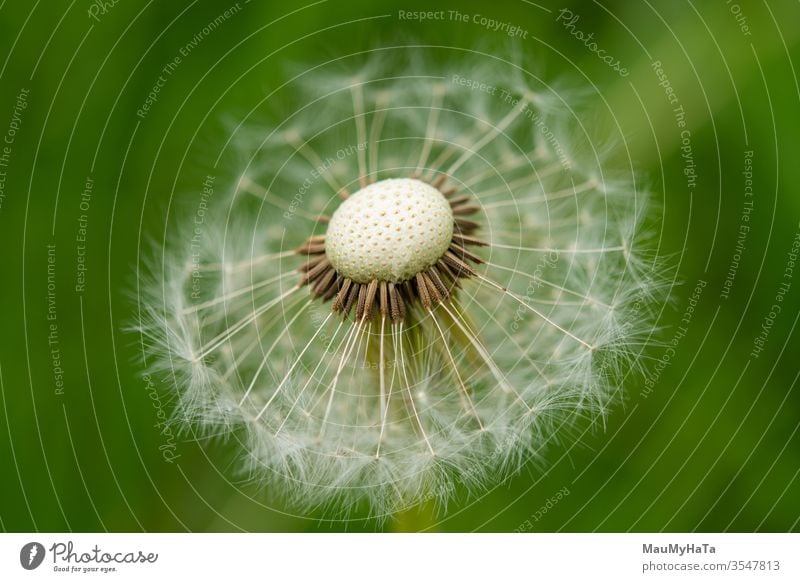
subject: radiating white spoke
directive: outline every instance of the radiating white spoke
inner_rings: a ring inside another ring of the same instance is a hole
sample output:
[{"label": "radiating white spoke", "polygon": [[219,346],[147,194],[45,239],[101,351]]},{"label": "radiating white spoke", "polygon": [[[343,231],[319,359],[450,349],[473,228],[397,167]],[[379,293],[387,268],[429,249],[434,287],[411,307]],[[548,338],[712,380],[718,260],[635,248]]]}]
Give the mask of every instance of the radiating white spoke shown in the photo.
[{"label": "radiating white spoke", "polygon": [[378,98],[373,118],[370,129],[370,135],[368,148],[369,152],[369,159],[370,181],[374,183],[377,180],[379,168],[378,160],[380,137],[387,113],[388,97],[387,93],[381,93]]},{"label": "radiating white spoke", "polygon": [[[309,341],[297,357],[278,386],[269,400],[259,412],[255,419],[257,420],[261,417],[289,379],[297,366],[301,361],[306,352],[316,339],[334,313],[330,312]],[[244,402],[249,395],[252,389],[259,372],[257,372],[250,386],[245,393],[238,406],[242,406]]]},{"label": "radiating white spoke", "polygon": [[[345,346],[345,350],[341,358],[338,368],[332,381],[329,385],[330,394],[320,428],[320,439],[322,436],[330,414],[335,396],[338,381],[341,374],[356,346],[356,340],[352,342],[350,346]],[[364,320],[363,319],[353,328],[357,333],[351,335],[353,341],[358,335],[359,344],[363,335]]]},{"label": "radiating white spoke", "polygon": [[246,287],[223,294],[213,299],[184,308],[181,312],[182,315],[196,312],[200,310],[215,306],[219,304],[240,296],[257,290],[279,281],[284,278],[295,273],[288,271]]},{"label": "radiating white spoke", "polygon": [[627,250],[627,247],[622,245],[616,246],[592,248],[576,248],[572,249],[568,248],[538,247],[527,247],[490,242],[488,246],[496,248],[511,250],[516,250],[524,252],[554,253],[573,254],[599,254],[607,252],[619,252]]},{"label": "radiating white spoke", "polygon": [[466,321],[460,321],[460,314],[457,315],[452,312],[442,302],[441,306],[450,316],[454,323],[459,327],[479,354],[489,368],[492,374],[498,382],[502,389],[513,393],[522,404],[530,411],[530,407],[515,388],[510,384],[489,353],[479,340],[474,332],[470,330]]},{"label": "radiating white spoke", "polygon": [[432,455],[436,454],[431,444],[420,417],[415,403],[407,373],[402,337],[403,324],[402,321],[399,325],[398,337],[399,335],[400,355],[401,361],[402,375],[405,381],[406,390],[409,398],[413,413],[427,447]]},{"label": "radiating white spoke", "polygon": [[279,208],[311,221],[318,222],[319,216],[304,210],[300,208],[291,206],[289,202],[280,197],[273,194],[258,184],[254,182],[244,175],[239,182],[239,188],[245,192],[255,196]]},{"label": "radiating white spoke", "polygon": [[430,154],[434,141],[438,124],[438,120],[445,91],[443,86],[436,85],[433,90],[432,100],[427,122],[425,140],[417,163],[416,174],[421,173],[424,168]]},{"label": "radiating white spoke", "polygon": [[[535,370],[538,374],[539,373],[549,384],[550,380],[536,361],[532,359],[528,353],[530,348],[523,348],[516,340],[494,316],[488,309],[483,306],[481,302],[474,302],[492,321],[501,331],[509,341],[513,343],[521,355]],[[454,311],[458,312],[458,309],[454,307]]]},{"label": "radiating white spoke", "polygon": [[[263,327],[259,326],[256,341],[248,341],[246,347],[236,354],[222,378],[223,381],[227,381],[235,372],[238,373],[242,364],[249,356],[261,343],[266,334],[281,322],[279,318],[273,318],[265,323]],[[296,296],[287,301],[286,312],[291,311],[302,302],[309,299],[298,296]],[[245,380],[239,377],[242,382]]]},{"label": "radiating white spoke", "polygon": [[379,347],[379,391],[380,405],[379,403],[380,418],[384,419],[386,407],[385,380],[384,344],[384,336],[386,317],[382,315],[381,320]]},{"label": "radiating white spoke", "polygon": [[[323,362],[327,361],[326,369],[323,372],[323,376],[330,365],[331,359],[324,357],[319,359],[313,371],[293,402],[283,421],[276,431],[275,434],[276,437],[283,428],[294,410],[308,387],[316,375]],[[346,320],[342,319],[334,332],[328,345],[328,347],[332,346]],[[335,353],[339,351],[347,336],[347,333],[338,346]]]},{"label": "radiating white spoke", "polygon": [[[529,166],[533,172],[534,164],[544,156],[540,153],[535,152],[530,155],[509,155],[507,160],[500,164],[491,166],[476,173],[462,182],[462,188],[467,189],[493,176],[501,176],[506,172],[513,171],[524,166]],[[560,164],[555,164],[545,167],[537,173],[541,177],[554,173],[557,169],[563,166]]]},{"label": "radiating white spoke", "polygon": [[[351,92],[358,144],[367,144],[364,104],[363,88],[361,84],[357,84],[351,87]],[[358,147],[357,152],[359,171],[359,183],[362,188],[367,185],[367,168],[365,151],[363,147]]]},{"label": "radiating white spoke", "polygon": [[233,336],[266,312],[300,289],[300,287],[295,286],[281,295],[255,310],[247,316],[241,319],[238,323],[219,334],[202,347],[199,355],[194,358],[195,361],[199,361],[215,350]]},{"label": "radiating white spoke", "polygon": [[509,206],[514,206],[519,204],[538,203],[543,203],[555,200],[572,197],[578,194],[590,191],[597,187],[597,180],[590,179],[572,187],[538,196],[522,198],[514,198],[483,204],[481,209],[488,210],[500,207]]},{"label": "radiating white spoke", "polygon": [[294,132],[287,132],[285,136],[288,142],[311,164],[334,192],[339,192],[343,187],[338,183],[329,170],[323,160],[315,150],[307,142],[303,142],[298,134]]},{"label": "radiating white spoke", "polygon": [[380,458],[380,452],[385,432],[391,400],[398,364],[398,348],[395,336],[395,323],[390,324],[392,339],[392,343],[394,359],[392,368],[392,372],[390,381],[388,394],[386,398],[386,403],[381,416],[381,425],[376,452],[376,458]]},{"label": "radiating white spoke", "polygon": [[449,176],[455,172],[470,158],[477,153],[486,145],[496,138],[501,133],[512,123],[527,106],[529,102],[527,98],[522,98],[515,106],[502,120],[482,137],[475,145],[463,152],[461,156],[449,167],[446,172]]},{"label": "radiating white spoke", "polygon": [[546,316],[541,312],[528,304],[519,297],[505,288],[491,280],[476,273],[476,278],[494,287],[510,297],[529,310],[543,320],[561,332],[589,349],[593,349],[592,345],[570,332]]},{"label": "radiating white spoke", "polygon": [[255,265],[265,262],[286,258],[299,256],[295,250],[286,251],[261,255],[257,255],[247,259],[235,262],[225,263],[206,263],[197,266],[187,265],[187,270],[192,271],[197,270],[203,272],[217,272],[221,271],[232,272],[248,269]]},{"label": "radiating white spoke", "polygon": [[442,340],[442,342],[452,366],[452,369],[456,377],[466,403],[469,409],[476,419],[481,429],[484,430],[483,424],[479,416],[476,408],[467,388],[458,370],[458,366],[453,356],[443,331],[433,311],[429,309],[428,312],[436,327]]},{"label": "radiating white spoke", "polygon": [[[283,328],[279,334],[264,354],[262,358],[261,362],[253,376],[252,380],[239,404],[241,406],[253,389],[259,376],[268,362],[271,355],[278,344],[301,314],[311,305],[311,302],[306,302],[297,312]],[[270,401],[276,396],[278,391],[276,391]],[[260,412],[256,420],[261,416]]]},{"label": "radiating white spoke", "polygon": [[595,303],[611,310],[612,306],[598,300],[593,297],[585,295],[563,286],[554,283],[540,277],[537,277],[514,268],[508,267],[487,261],[485,264],[491,267],[514,273],[527,278],[536,280],[549,287],[585,300],[587,304]]},{"label": "radiating white spoke", "polygon": [[482,190],[478,192],[480,199],[484,200],[489,197],[499,194],[505,193],[509,193],[513,196],[515,190],[538,182],[556,173],[562,169],[561,164],[555,164],[544,168],[540,171],[536,171],[532,170],[531,173],[511,181],[487,190]]}]

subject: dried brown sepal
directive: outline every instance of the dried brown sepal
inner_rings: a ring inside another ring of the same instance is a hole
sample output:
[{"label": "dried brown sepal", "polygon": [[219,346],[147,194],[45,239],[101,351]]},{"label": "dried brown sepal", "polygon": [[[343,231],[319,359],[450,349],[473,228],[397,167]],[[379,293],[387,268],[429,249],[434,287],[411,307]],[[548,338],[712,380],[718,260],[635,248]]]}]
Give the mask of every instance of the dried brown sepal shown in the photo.
[{"label": "dried brown sepal", "polygon": [[351,287],[349,291],[348,296],[345,302],[343,310],[343,315],[347,317],[360,292],[361,285],[354,283]]},{"label": "dried brown sepal", "polygon": [[337,276],[336,271],[331,267],[320,280],[314,285],[312,293],[312,298],[318,298],[326,294],[333,284]]},{"label": "dried brown sepal", "polygon": [[405,319],[406,312],[404,303],[397,287],[394,283],[389,283],[388,288],[390,303],[390,307],[392,319],[393,322],[398,322]]},{"label": "dried brown sepal", "polygon": [[467,245],[482,246],[482,247],[489,246],[489,243],[483,240],[476,237],[464,235],[457,233],[453,233],[453,242],[454,242],[463,246]]},{"label": "dried brown sepal", "polygon": [[415,276],[417,291],[418,295],[423,306],[426,310],[430,310],[432,306],[432,301],[425,282],[424,277],[422,273],[417,273],[416,278]]},{"label": "dried brown sepal", "polygon": [[449,188],[444,190],[440,190],[440,191],[445,198],[449,198],[453,196],[457,191],[457,187],[451,187]]},{"label": "dried brown sepal", "polygon": [[326,255],[310,255],[310,258],[299,267],[298,270],[300,272],[307,272],[316,266],[323,261],[326,261],[327,259]]},{"label": "dried brown sepal", "polygon": [[454,286],[460,289],[463,288],[456,273],[447,265],[447,263],[440,259],[436,265],[440,272],[450,280]]},{"label": "dried brown sepal", "polygon": [[470,195],[462,195],[457,197],[456,197],[449,200],[449,203],[452,208],[465,204],[473,199]]},{"label": "dried brown sepal", "polygon": [[479,228],[480,228],[480,224],[476,222],[461,218],[456,218],[454,222],[455,233],[469,235]]},{"label": "dried brown sepal", "polygon": [[325,243],[310,243],[306,242],[295,250],[295,254],[306,255],[310,255],[321,254],[325,253]]},{"label": "dried brown sepal", "polygon": [[321,295],[322,301],[327,301],[333,298],[338,293],[341,288],[343,282],[343,278],[337,273],[333,282],[328,289]]},{"label": "dried brown sepal", "polygon": [[450,247],[450,251],[457,255],[463,260],[468,260],[474,263],[479,264],[483,264],[485,261],[481,258],[465,248],[453,242]]},{"label": "dried brown sepal", "polygon": [[480,207],[476,205],[463,205],[459,206],[452,207],[452,212],[454,216],[462,216],[474,214],[480,211]]},{"label": "dried brown sepal", "polygon": [[442,297],[447,298],[451,295],[451,289],[444,282],[440,275],[438,270],[435,265],[430,267],[427,274],[442,296]]},{"label": "dried brown sepal", "polygon": [[372,317],[374,307],[379,283],[377,280],[372,280],[367,287],[363,318],[365,320],[370,320]]},{"label": "dried brown sepal", "polygon": [[336,312],[337,311],[343,310],[345,304],[349,293],[350,288],[353,283],[351,279],[345,278],[343,283],[332,306],[332,310]]},{"label": "dried brown sepal", "polygon": [[443,296],[439,290],[431,279],[427,272],[420,274],[424,283],[427,293],[433,305],[437,305],[439,303],[443,300]]},{"label": "dried brown sepal", "polygon": [[462,277],[461,272],[466,273],[470,276],[475,276],[477,273],[470,265],[457,257],[449,250],[441,259],[450,266],[458,276]]},{"label": "dried brown sepal", "polygon": [[367,290],[367,286],[362,284],[360,286],[356,308],[355,317],[356,321],[360,321],[364,320],[364,315],[366,303]]},{"label": "dried brown sepal", "polygon": [[332,270],[332,268],[329,261],[327,259],[321,262],[304,274],[301,280],[301,284],[305,285],[310,283],[321,277],[323,275],[329,270]]},{"label": "dried brown sepal", "polygon": [[389,299],[389,304],[391,320],[395,323],[401,319],[400,315],[400,311],[397,302],[397,291],[395,287],[394,283],[388,283],[387,288]]},{"label": "dried brown sepal", "polygon": [[382,319],[386,319],[389,315],[390,309],[388,293],[388,285],[385,281],[381,281],[379,285],[379,307]]}]

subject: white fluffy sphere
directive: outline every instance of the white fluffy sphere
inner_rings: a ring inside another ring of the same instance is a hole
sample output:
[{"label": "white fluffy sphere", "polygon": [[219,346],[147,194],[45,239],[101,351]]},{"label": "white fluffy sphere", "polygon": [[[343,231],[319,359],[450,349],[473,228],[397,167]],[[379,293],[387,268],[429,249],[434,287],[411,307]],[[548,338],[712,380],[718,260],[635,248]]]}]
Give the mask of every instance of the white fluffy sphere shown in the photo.
[{"label": "white fluffy sphere", "polygon": [[448,202],[438,189],[417,179],[387,179],[366,186],[345,200],[332,216],[326,235],[326,252],[329,260],[338,273],[358,283],[367,283],[373,280],[399,282],[409,279],[437,262],[447,250],[451,242],[453,231],[453,214]]}]

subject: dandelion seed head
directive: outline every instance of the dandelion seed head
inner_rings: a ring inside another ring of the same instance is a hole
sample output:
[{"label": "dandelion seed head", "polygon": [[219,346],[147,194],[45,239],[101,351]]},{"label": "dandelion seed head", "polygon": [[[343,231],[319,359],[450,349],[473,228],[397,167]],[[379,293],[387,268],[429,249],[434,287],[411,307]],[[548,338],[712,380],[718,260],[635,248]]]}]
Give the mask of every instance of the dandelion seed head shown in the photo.
[{"label": "dandelion seed head", "polygon": [[229,197],[219,191],[205,215],[203,236],[195,237],[191,216],[186,221],[189,232],[178,230],[143,299],[141,330],[151,370],[168,376],[177,394],[176,422],[205,434],[236,437],[246,475],[303,512],[322,507],[339,518],[357,511],[380,517],[425,501],[445,506],[459,490],[480,492],[544,453],[550,443],[571,438],[576,419],[594,420],[609,410],[629,370],[641,367],[637,353],[650,340],[652,307],[664,285],[663,267],[643,251],[647,198],[634,177],[606,170],[610,139],[597,157],[565,113],[562,95],[532,83],[517,69],[463,66],[473,80],[504,89],[501,99],[424,70],[423,59],[404,74],[386,78],[383,64],[369,63],[356,75],[315,69],[300,87],[303,105],[276,126],[239,126],[233,139],[248,167],[238,168]]}]

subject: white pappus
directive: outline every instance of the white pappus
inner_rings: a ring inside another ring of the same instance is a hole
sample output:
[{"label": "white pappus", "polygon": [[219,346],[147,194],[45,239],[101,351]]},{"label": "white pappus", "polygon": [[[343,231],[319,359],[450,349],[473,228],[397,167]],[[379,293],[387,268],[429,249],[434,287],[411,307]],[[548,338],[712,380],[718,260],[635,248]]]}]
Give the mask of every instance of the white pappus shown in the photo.
[{"label": "white pappus", "polygon": [[663,283],[653,262],[642,252],[648,203],[634,176],[608,170],[606,161],[614,147],[598,148],[565,96],[511,65],[459,66],[460,74],[434,74],[417,66],[390,77],[379,59],[348,75],[314,69],[303,75],[296,107],[280,124],[236,126],[231,139],[248,160],[225,194],[219,187],[196,245],[179,228],[145,288],[140,326],[150,368],[168,375],[178,397],[176,420],[205,434],[238,437],[247,474],[305,510],[322,506],[339,517],[357,510],[381,517],[429,499],[443,504],[461,487],[477,492],[514,472],[579,417],[601,418],[629,369],[641,366],[639,353],[650,335],[652,306]]}]

